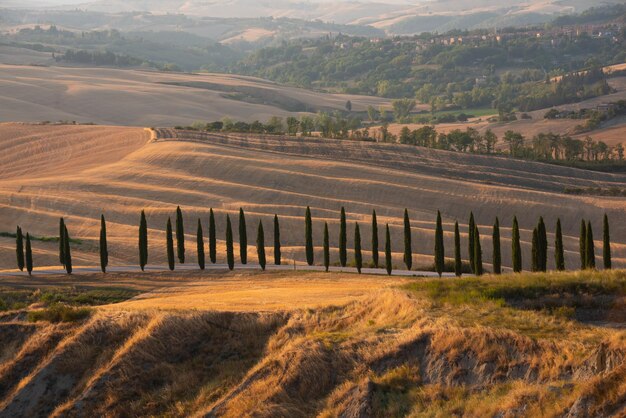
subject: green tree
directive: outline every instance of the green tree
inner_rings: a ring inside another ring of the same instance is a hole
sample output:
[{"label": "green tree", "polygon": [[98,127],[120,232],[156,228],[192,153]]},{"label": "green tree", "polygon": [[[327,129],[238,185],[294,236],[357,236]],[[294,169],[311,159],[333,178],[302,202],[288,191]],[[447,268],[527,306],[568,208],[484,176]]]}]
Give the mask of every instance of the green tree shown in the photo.
[{"label": "green tree", "polygon": [[257,235],[257,243],[256,241],[258,260],[262,270],[265,270],[266,264],[265,243],[263,226],[261,220],[259,220],[258,230]]},{"label": "green tree", "polygon": [[277,215],[275,213],[274,222],[274,261],[275,265],[281,265],[281,252],[280,231],[279,220]]},{"label": "green tree", "polygon": [[240,207],[239,218],[239,230],[240,252],[240,256],[242,264],[247,264],[247,231],[244,211]]},{"label": "green tree", "polygon": [[543,217],[540,217],[537,228],[538,238],[538,269],[543,272],[547,271],[547,258],[548,248],[547,233]]},{"label": "green tree", "polygon": [[521,250],[520,235],[518,221],[515,216],[513,220],[512,235],[512,259],[513,271],[516,273],[520,273],[522,270],[522,255]]},{"label": "green tree", "polygon": [[501,260],[501,253],[500,230],[499,220],[497,216],[493,228],[492,240],[493,250],[492,259],[493,257],[493,266],[494,274],[498,275],[502,273]]},{"label": "green tree", "polygon": [[454,266],[454,271],[456,276],[459,277],[462,275],[462,267],[461,250],[461,246],[460,233],[459,228],[458,221],[455,221],[454,240],[455,251],[454,252],[455,259]]},{"label": "green tree", "polygon": [[64,251],[65,259],[64,263],[66,271],[68,275],[71,275],[73,270],[72,265],[72,261],[70,243],[70,236],[68,232],[67,225],[65,225],[64,232]]},{"label": "green tree", "polygon": [[143,211],[142,209],[139,230],[139,259],[141,270],[144,271],[148,261],[148,237],[147,222],[144,209]]},{"label": "green tree", "polygon": [[64,266],[65,258],[65,253],[64,255],[65,247],[65,238],[64,240],[65,227],[64,218],[62,217],[60,218],[59,227],[59,261],[62,266]]},{"label": "green tree", "polygon": [[234,258],[233,237],[232,228],[230,218],[227,213],[226,224],[226,249],[227,261],[229,269],[232,270],[234,269]]},{"label": "green tree", "polygon": [[562,231],[561,223],[560,219],[557,219],[556,229],[555,236],[555,266],[558,271],[564,271],[565,269],[564,249]]},{"label": "green tree", "polygon": [[177,253],[178,259],[181,264],[184,264],[185,260],[185,238],[183,217],[182,212],[179,205],[176,211],[176,231],[177,249]]},{"label": "green tree", "polygon": [[580,230],[579,245],[580,263],[582,271],[587,268],[586,248],[587,240],[586,238],[587,228],[584,218],[581,222]]},{"label": "green tree", "polygon": [[475,269],[474,274],[480,277],[483,273],[482,252],[479,231],[477,226],[475,226],[474,237],[474,265]]},{"label": "green tree", "polygon": [[385,253],[385,264],[388,275],[391,275],[392,269],[392,262],[391,242],[389,226],[390,225],[386,224],[386,232]]},{"label": "green tree", "polygon": [[216,264],[217,239],[216,226],[214,214],[213,210],[211,207],[209,218],[209,256],[211,263]]},{"label": "green tree", "polygon": [[393,111],[396,121],[401,121],[405,118],[409,116],[409,115],[414,109],[416,105],[416,101],[412,99],[403,99],[393,100],[392,103]]},{"label": "green tree", "polygon": [[307,265],[312,266],[314,262],[314,252],[312,230],[312,220],[310,207],[307,206],[305,217],[305,235],[306,249],[306,253]]},{"label": "green tree", "polygon": [[345,104],[345,109],[349,112],[353,111],[352,110],[352,103],[349,99]]},{"label": "green tree", "polygon": [[437,214],[436,224],[435,239],[435,270],[441,278],[444,269],[445,259],[444,239],[442,221],[440,211],[438,211]]},{"label": "green tree", "polygon": [[198,264],[201,270],[205,270],[205,251],[203,233],[202,225],[200,219],[198,219],[197,228],[197,250]]},{"label": "green tree", "polygon": [[327,272],[329,271],[330,259],[330,251],[329,236],[328,225],[325,221],[324,232],[324,241],[323,246],[325,271]]},{"label": "green tree", "polygon": [[373,210],[372,215],[372,236],[371,240],[372,248],[372,258],[375,268],[379,268],[379,261],[378,238],[378,230],[376,210]]},{"label": "green tree", "polygon": [[474,267],[475,253],[475,244],[474,233],[476,229],[476,226],[474,217],[473,212],[471,212],[468,227],[468,242],[469,262],[472,273],[477,273]]},{"label": "green tree", "polygon": [[408,270],[411,270],[412,266],[412,249],[411,228],[410,221],[408,213],[408,209],[405,209],[404,216],[404,262]]},{"label": "green tree", "polygon": [[23,236],[21,227],[18,226],[16,233],[16,247],[17,265],[20,271],[23,271],[25,264],[24,247]]},{"label": "green tree", "polygon": [[101,224],[99,242],[100,261],[101,271],[106,274],[106,269],[108,266],[108,247],[107,236],[106,223],[104,215],[102,213],[101,218]]},{"label": "green tree", "polygon": [[585,247],[586,257],[586,267],[589,269],[595,269],[596,267],[595,254],[595,250],[593,234],[591,223],[592,222],[588,221],[586,231],[586,243]]},{"label": "green tree", "polygon": [[361,273],[362,265],[361,237],[358,221],[355,225],[354,246],[356,267],[359,274]]},{"label": "green tree", "polygon": [[609,223],[607,214],[605,214],[603,221],[603,259],[604,269],[612,269],[611,253],[610,242],[610,238]]},{"label": "green tree", "polygon": [[347,233],[346,216],[344,207],[341,208],[340,223],[339,246],[339,253],[340,263],[341,267],[345,267],[347,262]]},{"label": "green tree", "polygon": [[166,245],[168,265],[171,272],[175,269],[175,259],[173,239],[173,235],[171,219],[168,217],[166,229]]},{"label": "green tree", "polygon": [[31,241],[29,233],[27,233],[26,238],[25,260],[26,268],[29,275],[29,276],[32,275],[33,267],[33,258],[32,254]]},{"label": "green tree", "polygon": [[538,230],[536,226],[533,230],[532,239],[531,254],[532,258],[532,262],[531,271],[536,272],[540,270],[540,256],[541,258],[539,245]]}]

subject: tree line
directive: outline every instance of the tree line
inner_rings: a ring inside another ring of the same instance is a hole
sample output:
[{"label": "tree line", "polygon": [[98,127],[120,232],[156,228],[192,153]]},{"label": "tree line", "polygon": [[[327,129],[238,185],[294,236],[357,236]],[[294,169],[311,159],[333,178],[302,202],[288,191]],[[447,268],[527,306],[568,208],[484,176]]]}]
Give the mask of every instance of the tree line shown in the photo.
[{"label": "tree line", "polygon": [[[175,215],[175,231],[170,216],[166,224],[166,250],[168,266],[171,271],[175,270],[176,262],[184,265],[186,258],[184,218],[181,208],[177,207]],[[376,269],[383,267],[390,276],[393,270],[392,245],[389,223],[384,226],[384,261],[379,258],[379,228],[375,209],[371,216],[371,240],[370,244],[371,264]],[[531,271],[536,272],[546,272],[549,246],[544,218],[540,217],[532,232],[531,253]],[[467,243],[469,271],[477,276],[485,273],[480,231],[473,214],[469,214]],[[590,220],[581,220],[579,241],[581,269],[596,269],[596,260],[592,226]],[[33,273],[33,254],[30,234],[23,235],[22,229],[18,225],[16,236],[17,268],[22,271],[26,269],[29,275]],[[440,211],[436,214],[434,249],[434,271],[441,277],[446,268],[443,224]],[[71,239],[64,218],[59,219],[59,261],[68,274],[72,274]],[[143,210],[140,216],[138,238],[139,267],[144,272],[149,260],[148,225],[146,214]],[[311,209],[307,206],[304,217],[304,234],[306,262],[310,267],[315,264],[313,220]],[[413,267],[412,230],[409,212],[405,208],[403,220],[403,262],[409,272]],[[340,212],[338,242],[339,266],[346,267],[348,263],[348,228],[345,210],[343,206]],[[512,270],[516,273],[522,272],[522,253],[518,219],[514,217],[512,223]],[[238,218],[239,244],[239,259],[242,265],[248,264],[248,231],[244,209],[240,208]],[[502,263],[499,220],[496,216],[492,230],[492,262],[493,274],[502,274]],[[557,219],[553,251],[556,270],[561,271],[566,270],[561,220]],[[208,253],[210,263],[215,264],[217,260],[217,238],[215,214],[212,207],[209,211],[208,230]],[[109,261],[106,221],[103,214],[100,220],[99,250],[101,272],[106,273]],[[226,261],[230,271],[235,268],[234,238],[231,217],[227,214],[225,220]],[[457,277],[464,273],[464,266],[461,254],[461,237],[458,220],[454,225],[453,271]],[[355,221],[353,232],[354,265],[360,275],[363,268],[363,243],[361,237],[361,226]],[[202,220],[198,217],[196,232],[196,250],[198,267],[203,271],[206,267],[205,241]],[[267,264],[265,235],[263,223],[260,219],[256,231],[256,251],[259,265],[264,271]],[[605,213],[603,221],[603,268],[612,269],[609,224],[608,217]],[[273,265],[282,265],[280,225],[278,215],[273,216]],[[327,272],[330,267],[330,239],[328,223],[324,222],[323,234],[323,264]]]}]

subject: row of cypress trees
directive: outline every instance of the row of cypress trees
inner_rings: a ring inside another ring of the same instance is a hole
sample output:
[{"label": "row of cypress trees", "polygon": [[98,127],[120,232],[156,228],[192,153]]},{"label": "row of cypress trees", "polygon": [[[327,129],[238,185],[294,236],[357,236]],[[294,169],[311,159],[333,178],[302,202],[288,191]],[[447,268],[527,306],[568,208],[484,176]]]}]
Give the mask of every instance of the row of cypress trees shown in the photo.
[{"label": "row of cypress trees", "polygon": [[[174,271],[177,257],[180,264],[185,262],[185,238],[182,208],[176,207],[176,253],[174,249],[174,234],[171,219],[166,220],[166,249],[169,269]],[[544,220],[541,216],[532,234],[532,271],[547,271],[548,247],[547,233]],[[480,235],[473,213],[470,213],[468,236],[469,267],[473,274],[482,275],[484,271]],[[582,269],[593,269],[596,265],[592,226],[590,222],[582,220],[580,232],[580,256]],[[30,234],[26,235],[26,250],[22,230],[18,225],[16,234],[17,264],[20,270],[26,269],[30,274],[33,268],[31,241]],[[71,241],[65,221],[61,218],[59,224],[59,261],[68,274],[72,274]],[[445,269],[444,235],[441,214],[438,210],[436,221],[434,253],[434,270],[441,276]],[[145,211],[141,211],[139,230],[139,264],[143,272],[148,262],[148,232]],[[514,216],[512,230],[512,264],[514,272],[522,272],[522,258],[518,220]],[[311,209],[307,206],[305,214],[305,250],[307,264],[311,266],[314,262],[313,228]],[[499,219],[495,218],[492,235],[493,253],[493,274],[501,274],[502,266]],[[413,265],[411,224],[407,208],[404,212],[404,263],[409,271]],[[347,266],[347,224],[345,210],[342,206],[340,216],[339,247],[339,262],[342,267]],[[565,264],[561,220],[556,223],[554,252],[556,269],[560,271],[565,270]],[[240,207],[239,217],[240,260],[242,264],[247,264],[248,252],[245,212]],[[105,273],[108,266],[108,246],[105,218],[102,214],[99,243],[101,271]],[[214,211],[209,209],[209,258],[212,264],[216,263],[217,249],[216,225]],[[232,270],[235,263],[232,225],[230,215],[226,215],[226,255],[228,267]],[[373,210],[371,223],[372,235],[371,246],[372,264],[379,269],[379,251],[377,215]],[[612,268],[608,217],[605,213],[603,224],[603,257],[605,270]],[[457,276],[462,276],[461,241],[458,222],[454,224],[454,271]],[[359,274],[363,266],[361,232],[359,224],[355,222],[354,237],[354,261]],[[198,218],[196,235],[198,264],[201,269],[205,269],[205,247],[202,223]],[[258,259],[262,269],[266,267],[265,238],[263,225],[259,220],[256,243]],[[278,216],[274,215],[274,264],[281,265],[280,226]],[[323,241],[323,261],[327,272],[330,266],[330,243],[328,226],[325,222]],[[385,231],[385,269],[389,275],[392,271],[392,262],[389,224]]]}]

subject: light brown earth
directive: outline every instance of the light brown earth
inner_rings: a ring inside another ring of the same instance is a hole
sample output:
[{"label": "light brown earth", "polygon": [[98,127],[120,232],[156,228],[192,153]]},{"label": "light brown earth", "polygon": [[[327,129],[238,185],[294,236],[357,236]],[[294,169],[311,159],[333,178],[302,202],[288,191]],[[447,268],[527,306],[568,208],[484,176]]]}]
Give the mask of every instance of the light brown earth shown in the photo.
[{"label": "light brown earth", "polygon": [[[99,218],[103,212],[107,220],[111,265],[137,265],[137,229],[140,211],[145,208],[150,232],[150,264],[165,264],[164,232],[167,217],[173,217],[178,204],[185,214],[188,262],[195,262],[195,229],[200,217],[207,236],[209,207],[216,212],[219,260],[224,261],[225,214],[230,214],[237,243],[239,207],[246,211],[250,260],[255,261],[256,230],[260,219],[264,224],[268,259],[272,257],[272,225],[274,213],[280,218],[283,258],[304,261],[304,213],[307,206],[312,207],[316,261],[320,265],[323,223],[329,223],[331,243],[331,263],[337,262],[339,208],[345,205],[348,221],[348,246],[352,248],[354,221],[360,222],[366,263],[370,262],[370,215],[376,209],[379,223],[379,249],[384,249],[384,224],[390,223],[395,268],[402,267],[402,214],[407,207],[412,221],[414,266],[421,269],[432,264],[434,225],[437,210],[442,210],[447,257],[452,257],[454,220],[460,221],[464,242],[469,211],[473,211],[480,226],[485,263],[491,262],[491,227],[497,215],[501,220],[504,264],[509,266],[511,221],[516,214],[522,230],[525,269],[530,267],[530,236],[539,216],[543,216],[548,227],[550,247],[557,216],[563,223],[568,268],[578,267],[578,232],[581,218],[593,221],[597,254],[601,254],[601,221],[605,211],[611,219],[613,260],[616,266],[626,266],[626,224],[620,221],[626,213],[626,198],[563,195],[565,187],[625,187],[626,175],[601,173],[496,157],[475,156],[406,146],[335,140],[207,134],[159,129],[160,139],[153,142],[145,129],[90,126],[44,126],[0,124],[2,143],[0,189],[0,232],[13,232],[17,224],[35,236],[58,237],[58,218],[64,216],[72,238],[82,241],[73,245],[74,266],[98,265]],[[35,266],[58,266],[58,243],[34,241]],[[0,237],[0,267],[15,268],[14,239]]]}]

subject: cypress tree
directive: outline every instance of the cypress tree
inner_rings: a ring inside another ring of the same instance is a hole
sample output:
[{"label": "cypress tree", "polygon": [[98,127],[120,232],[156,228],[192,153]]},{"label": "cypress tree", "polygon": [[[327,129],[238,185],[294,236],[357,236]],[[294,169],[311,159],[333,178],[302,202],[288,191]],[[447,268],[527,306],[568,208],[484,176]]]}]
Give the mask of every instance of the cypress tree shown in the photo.
[{"label": "cypress tree", "polygon": [[476,227],[474,216],[471,211],[468,226],[468,252],[469,262],[472,273],[476,273],[474,265],[475,255],[475,241],[474,234]]},{"label": "cypress tree", "polygon": [[166,244],[168,264],[170,271],[173,271],[175,268],[175,259],[173,239],[173,234],[171,220],[168,216],[166,231]]},{"label": "cypress tree", "polygon": [[16,248],[17,264],[19,271],[23,271],[25,264],[24,253],[24,249],[23,236],[21,228],[18,225],[16,233]]},{"label": "cypress tree", "polygon": [[477,226],[475,226],[474,237],[474,262],[475,272],[474,272],[477,276],[481,276],[483,274],[482,253],[479,230]]},{"label": "cypress tree", "polygon": [[247,264],[247,231],[244,211],[240,207],[239,218],[239,230],[240,252],[240,256],[242,264]]},{"label": "cypress tree", "polygon": [[581,222],[580,231],[579,244],[579,248],[580,260],[581,270],[587,269],[586,258],[586,250],[587,238],[586,240],[587,227],[584,218]]},{"label": "cypress tree", "polygon": [[543,272],[547,271],[547,254],[548,250],[547,233],[543,217],[539,217],[539,222],[537,227],[538,239],[538,270]]},{"label": "cypress tree", "polygon": [[587,224],[586,235],[586,247],[585,245],[586,253],[586,265],[588,269],[595,269],[596,267],[595,254],[595,250],[593,234],[591,223],[589,220]]},{"label": "cypress tree", "polygon": [[64,249],[65,261],[64,263],[66,271],[68,275],[71,275],[73,270],[72,265],[71,251],[70,244],[70,238],[67,227],[65,224],[64,231]]},{"label": "cypress tree", "polygon": [[538,235],[538,230],[536,226],[533,231],[532,240],[532,249],[531,253],[532,259],[532,272],[536,272],[540,270],[540,247]]},{"label": "cypress tree", "polygon": [[227,213],[226,224],[226,247],[227,263],[230,270],[234,270],[234,258],[233,237],[232,228],[230,218]]},{"label": "cypress tree", "polygon": [[391,276],[392,268],[392,263],[391,242],[389,226],[390,225],[386,224],[386,232],[385,253],[385,260],[386,270],[389,276],[390,274]]},{"label": "cypress tree", "polygon": [[262,270],[265,270],[266,264],[265,244],[264,235],[263,225],[261,220],[259,220],[256,247],[257,245],[257,250],[258,260]]},{"label": "cypress tree", "polygon": [[339,248],[339,253],[340,263],[341,267],[345,267],[347,262],[347,235],[346,216],[344,207],[341,208],[340,223]]},{"label": "cypress tree", "polygon": [[458,221],[455,221],[454,242],[454,247],[455,249],[454,254],[455,258],[454,267],[455,275],[459,278],[462,274],[462,267],[461,250],[461,246],[460,233],[459,228]]},{"label": "cypress tree", "polygon": [[209,217],[209,255],[211,263],[215,264],[216,262],[217,241],[216,228],[214,213],[211,207]]},{"label": "cypress tree", "polygon": [[556,229],[555,236],[555,266],[558,271],[564,271],[565,269],[564,249],[563,242],[561,222],[560,219],[557,219]]},{"label": "cypress tree", "polygon": [[437,214],[436,226],[435,237],[435,270],[441,278],[444,268],[445,259],[444,248],[444,242],[442,222],[440,211],[438,211]]},{"label": "cypress tree", "polygon": [[372,215],[372,235],[371,239],[372,249],[372,260],[376,269],[379,267],[379,255],[378,244],[379,246],[378,237],[378,230],[376,210],[373,210]]},{"label": "cypress tree", "polygon": [[330,253],[329,236],[328,225],[325,221],[324,232],[323,250],[324,256],[324,263],[325,271],[327,272],[329,271],[330,259]]},{"label": "cypress tree", "polygon": [[610,238],[609,223],[607,214],[605,214],[603,221],[603,259],[604,269],[612,269],[611,253],[610,242]]},{"label": "cypress tree", "polygon": [[105,215],[101,215],[101,223],[99,243],[100,257],[100,261],[101,271],[106,274],[106,269],[108,265],[108,244],[107,239],[106,222],[104,216]]},{"label": "cypress tree", "polygon": [[310,207],[307,206],[305,217],[305,239],[306,259],[309,266],[313,265],[314,261],[314,250],[313,246],[312,225],[312,219],[311,214]]},{"label": "cypress tree", "polygon": [[275,213],[274,222],[274,261],[275,265],[281,265],[281,250],[280,233],[280,229],[278,217]]},{"label": "cypress tree", "polygon": [[499,220],[496,216],[495,222],[493,228],[492,240],[493,250],[493,256],[492,254],[493,262],[493,272],[498,275],[502,273],[501,262],[501,253],[500,230]]},{"label": "cypress tree", "polygon": [[519,227],[516,215],[513,220],[512,235],[512,260],[513,272],[518,273],[522,271],[522,257],[521,248]]},{"label": "cypress tree", "polygon": [[65,253],[64,255],[65,247],[65,239],[64,241],[65,227],[64,218],[62,217],[60,218],[59,227],[59,261],[62,266],[64,266],[65,258]]},{"label": "cypress tree", "polygon": [[411,270],[412,266],[412,248],[411,229],[410,222],[407,209],[405,209],[404,216],[404,262],[408,270]]},{"label": "cypress tree", "polygon": [[139,231],[139,258],[141,270],[144,271],[147,264],[148,258],[148,242],[147,223],[144,209],[142,210],[141,215]]},{"label": "cypress tree", "polygon": [[27,233],[26,238],[25,260],[25,263],[27,271],[30,277],[31,274],[32,276],[33,266],[33,259],[32,254],[31,241],[29,233]]},{"label": "cypress tree", "polygon": [[176,231],[177,249],[177,253],[178,259],[181,264],[184,264],[185,260],[185,238],[183,218],[182,212],[179,205],[176,211]]},{"label": "cypress tree", "polygon": [[205,253],[203,233],[202,225],[200,219],[198,219],[197,232],[197,250],[198,264],[201,270],[205,270]]},{"label": "cypress tree", "polygon": [[360,231],[358,221],[355,225],[354,246],[356,267],[359,274],[361,274],[362,265],[362,261],[361,240]]}]

